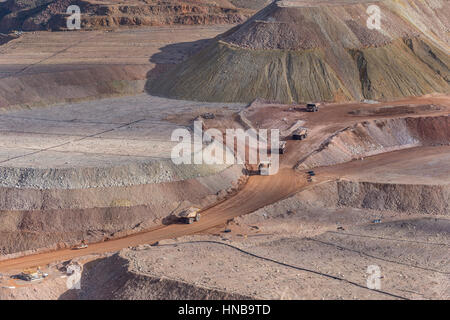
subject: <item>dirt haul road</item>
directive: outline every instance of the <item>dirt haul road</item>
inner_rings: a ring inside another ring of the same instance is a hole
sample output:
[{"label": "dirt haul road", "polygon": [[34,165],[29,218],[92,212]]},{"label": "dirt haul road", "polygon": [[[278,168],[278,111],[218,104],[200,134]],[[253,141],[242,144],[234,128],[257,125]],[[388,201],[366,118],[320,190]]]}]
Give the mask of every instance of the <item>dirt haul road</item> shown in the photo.
[{"label": "dirt haul road", "polygon": [[66,260],[91,254],[117,251],[127,247],[148,243],[153,243],[160,240],[180,237],[201,232],[226,222],[238,216],[252,212],[257,209],[280,200],[299,190],[307,184],[303,174],[296,173],[291,169],[289,170],[281,170],[277,175],[265,177],[261,176],[254,176],[249,179],[243,190],[233,197],[221,203],[214,207],[202,212],[202,219],[198,222],[192,225],[174,224],[157,228],[138,234],[124,238],[112,240],[100,243],[92,244],[86,249],[80,250],[72,250],[68,249],[27,256],[15,259],[0,262],[0,272],[5,272],[27,268],[33,266],[42,266],[52,262]]},{"label": "dirt haul road", "polygon": [[[239,193],[223,202],[202,212],[202,220],[192,225],[176,224],[158,227],[147,231],[120,239],[116,239],[90,245],[88,249],[78,250],[67,249],[27,256],[10,260],[0,261],[0,272],[20,271],[25,268],[36,266],[42,266],[57,261],[62,261],[86,255],[117,251],[123,248],[152,243],[164,239],[175,238],[202,232],[225,223],[230,219],[253,212],[258,209],[283,199],[297,192],[323,182],[337,179],[343,175],[365,171],[364,167],[373,168],[378,160],[381,167],[392,153],[386,153],[373,157],[374,161],[363,161],[347,170],[338,169],[334,172],[332,167],[328,167],[326,175],[318,175],[313,183],[307,183],[305,174],[301,171],[292,169],[305,149],[310,149],[320,142],[312,137],[304,142],[294,141],[289,141],[286,155],[282,156],[281,169],[278,174],[271,176],[251,176],[246,184]],[[310,116],[323,119],[329,112],[339,115],[330,117],[337,121],[340,115],[343,119],[339,123],[349,124],[344,119],[353,119],[349,122],[360,122],[367,118],[373,119],[375,116],[361,117],[348,116],[348,105],[342,105],[342,111],[337,105],[330,108],[324,108],[322,112]],[[422,147],[411,150],[397,151],[395,155],[396,161],[405,161],[417,155],[419,166]],[[328,126],[335,128],[336,123],[332,123],[332,119],[328,119],[330,123],[318,125],[323,127],[318,131],[326,137],[329,131]],[[448,145],[444,147],[427,150],[427,157],[433,152],[437,155],[448,152]],[[448,105],[447,97],[442,102],[432,98],[428,103],[436,103],[440,105]],[[351,106],[352,110],[362,107],[368,109],[374,108],[363,104]],[[448,110],[445,108],[432,115],[448,114]],[[410,103],[425,102],[424,99],[414,99],[406,102]],[[307,124],[312,128],[315,123],[314,119],[307,119]],[[396,113],[394,117],[384,115],[379,118],[386,118],[405,117]],[[414,116],[429,113],[418,111]],[[396,102],[404,105],[406,101]]]},{"label": "dirt haul road", "polygon": [[[67,260],[86,255],[117,251],[129,247],[156,242],[160,240],[180,237],[202,232],[222,224],[235,217],[253,212],[258,209],[283,199],[294,193],[321,183],[337,179],[342,176],[355,174],[359,171],[365,172],[364,165],[369,169],[378,163],[382,166],[392,153],[385,154],[371,157],[367,161],[361,162],[354,169],[348,168],[344,170],[338,166],[334,171],[332,167],[324,170],[319,169],[317,179],[314,183],[307,183],[305,174],[297,172],[291,169],[282,169],[277,175],[264,177],[260,176],[252,176],[242,190],[235,196],[213,207],[202,212],[202,219],[198,222],[191,225],[176,224],[160,227],[138,234],[119,239],[112,240],[100,243],[92,244],[85,250],[72,250],[68,249],[27,256],[15,259],[0,261],[0,272],[18,271],[26,268],[45,265],[57,261]],[[409,149],[393,152],[396,161],[400,163],[411,159],[412,153],[421,154],[421,147],[413,150]],[[448,152],[449,147],[436,147],[434,148],[423,148],[427,156],[434,152],[436,156]],[[419,164],[422,157],[417,157]]]}]

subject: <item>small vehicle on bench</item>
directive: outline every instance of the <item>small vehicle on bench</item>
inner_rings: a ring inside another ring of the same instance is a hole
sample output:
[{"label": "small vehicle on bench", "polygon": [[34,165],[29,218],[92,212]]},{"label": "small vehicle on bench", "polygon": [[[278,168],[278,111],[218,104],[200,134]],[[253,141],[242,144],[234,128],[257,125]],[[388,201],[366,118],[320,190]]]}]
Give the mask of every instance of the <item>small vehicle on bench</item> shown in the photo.
[{"label": "small vehicle on bench", "polygon": [[82,242],[77,245],[71,248],[74,250],[80,250],[88,248],[88,245],[84,239]]}]

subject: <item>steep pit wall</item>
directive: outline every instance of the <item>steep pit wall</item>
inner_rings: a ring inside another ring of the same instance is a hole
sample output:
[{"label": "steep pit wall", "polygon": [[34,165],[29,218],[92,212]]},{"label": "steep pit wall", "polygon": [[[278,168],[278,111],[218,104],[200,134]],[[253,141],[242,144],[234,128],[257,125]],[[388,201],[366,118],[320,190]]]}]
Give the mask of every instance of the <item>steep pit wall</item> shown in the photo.
[{"label": "steep pit wall", "polygon": [[421,146],[449,145],[450,141],[450,116],[440,116],[438,117],[412,117],[392,119],[371,120],[362,122],[346,128],[334,134],[328,139],[316,150],[304,159],[299,162],[296,167],[301,170],[324,166],[328,166],[347,162],[365,157],[392,151]]},{"label": "steep pit wall", "polygon": [[302,203],[309,206],[335,207],[347,207],[385,211],[386,210],[405,213],[417,214],[450,215],[450,184],[442,185],[421,185],[363,182],[344,180],[339,180],[319,185],[298,194],[296,196]]},{"label": "steep pit wall", "polygon": [[143,92],[147,76],[146,75],[147,70],[141,66],[132,66],[116,65],[114,66],[103,66],[89,67],[79,70],[74,70],[55,72],[46,72],[34,74],[22,74],[1,79],[0,84],[0,111],[5,110],[23,107],[43,106],[60,102],[72,102],[84,100],[103,98],[121,95],[130,95]]},{"label": "steep pit wall", "polygon": [[436,92],[441,93],[449,92],[450,59],[448,53],[448,15],[450,7],[445,0],[392,0],[376,1],[383,13],[383,27],[380,31],[367,28],[367,8],[370,2],[362,1],[275,1],[242,24],[226,32],[214,42],[157,79],[150,80],[146,88],[153,95],[198,101],[247,102],[259,98],[290,104],[295,102],[326,101],[334,102],[371,100],[388,101],[410,96],[420,96]]},{"label": "steep pit wall", "polygon": [[47,0],[43,1],[31,0],[18,4],[17,1],[9,0],[4,4],[0,3],[0,11],[5,11],[0,14],[0,32],[8,32],[12,30],[22,30],[26,31],[47,30],[58,31],[67,29],[66,20],[67,16],[66,11],[69,5],[78,5],[81,10],[81,29],[108,29],[122,27],[131,27],[165,25],[182,24],[187,25],[241,23],[254,13],[255,7],[259,8],[264,4],[263,0],[254,0],[252,7],[245,6],[237,7],[225,0],[189,0],[143,1],[139,0],[118,2],[114,1],[102,1],[102,2],[86,0]]},{"label": "steep pit wall", "polygon": [[4,34],[0,33],[0,45],[6,44],[8,42],[16,38],[16,36],[9,34]]},{"label": "steep pit wall", "polygon": [[[384,153],[415,147],[449,145],[450,141],[450,116],[440,116],[436,117],[411,117],[391,119],[371,120],[362,122],[346,128],[334,134],[315,151],[297,165],[297,169],[302,170],[345,163],[353,160]],[[364,178],[360,181],[341,180],[318,185],[297,195],[303,202],[311,206],[336,207],[347,207],[377,210],[387,210],[407,213],[448,215],[450,211],[450,183],[414,183],[410,184],[400,181],[379,179],[375,182]]]},{"label": "steep pit wall", "polygon": [[235,218],[233,222],[242,227],[246,226],[253,229],[255,225],[262,234],[271,233],[284,235],[291,234],[298,236],[309,236],[322,233],[328,230],[335,230],[337,225],[352,226],[371,222],[376,219],[383,218],[382,220],[396,219],[410,215],[430,215],[435,217],[439,215],[450,215],[450,184],[444,185],[416,185],[385,183],[362,182],[345,180],[325,182],[311,187],[282,200],[267,206],[247,215]]},{"label": "steep pit wall", "polygon": [[[126,250],[107,258],[98,260],[85,264],[81,280],[81,290],[75,293],[78,299],[89,300],[93,299],[124,300],[159,300],[163,299],[178,300],[182,299],[197,300],[228,300],[247,299],[251,298],[237,294],[229,293],[215,289],[206,288],[181,281],[165,278],[156,277],[140,273],[126,256]],[[73,293],[69,291],[60,297],[60,299],[73,298]],[[114,277],[114,281],[110,280]]]},{"label": "steep pit wall", "polygon": [[26,189],[37,189],[41,190],[50,189],[77,189],[118,187],[179,181],[211,175],[225,170],[229,166],[223,165],[176,165],[169,159],[153,159],[144,161],[127,162],[122,165],[112,166],[93,166],[65,167],[44,168],[34,167],[20,167],[0,166],[0,187],[7,187]]},{"label": "steep pit wall", "polygon": [[[252,299],[250,297],[201,286],[165,277],[157,277],[141,273],[131,260],[125,254],[131,250],[123,250],[112,255],[84,263],[80,284],[82,288],[73,290],[67,290],[67,277],[61,278],[58,273],[52,274],[45,281],[35,282],[31,285],[17,286],[13,289],[6,287],[0,287],[0,300],[97,300],[101,299],[110,300],[162,300],[167,299],[178,300],[182,299],[199,300],[233,300]],[[77,262],[77,258],[73,262]]]},{"label": "steep pit wall", "polygon": [[239,184],[245,182],[243,175],[243,167],[237,165],[201,176],[177,181],[115,187],[72,189],[46,189],[4,188],[0,189],[0,253],[4,255],[26,251],[69,246],[85,239],[92,242],[101,241],[108,237],[118,237],[137,232],[165,223],[165,219],[174,212],[190,204],[201,207],[206,207],[221,199],[238,188]]},{"label": "steep pit wall", "polygon": [[427,214],[450,215],[450,185],[417,185],[395,184],[389,184],[365,182],[357,182],[341,180],[337,182],[338,206],[378,210],[389,210],[401,212]]}]

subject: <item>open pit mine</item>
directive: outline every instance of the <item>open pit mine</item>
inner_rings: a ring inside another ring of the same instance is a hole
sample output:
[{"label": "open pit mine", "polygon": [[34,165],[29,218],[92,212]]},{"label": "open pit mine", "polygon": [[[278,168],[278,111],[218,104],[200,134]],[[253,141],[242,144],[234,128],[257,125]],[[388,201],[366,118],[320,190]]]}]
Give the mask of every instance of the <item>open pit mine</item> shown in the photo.
[{"label": "open pit mine", "polygon": [[[67,0],[9,1],[0,2],[0,299],[5,300],[98,300],[200,300],[413,299],[449,300],[450,292],[450,2],[443,0],[306,0],[277,1],[253,0],[113,1]],[[79,19],[79,28],[69,28],[68,19]],[[81,14],[68,13],[67,7],[76,6]]]}]

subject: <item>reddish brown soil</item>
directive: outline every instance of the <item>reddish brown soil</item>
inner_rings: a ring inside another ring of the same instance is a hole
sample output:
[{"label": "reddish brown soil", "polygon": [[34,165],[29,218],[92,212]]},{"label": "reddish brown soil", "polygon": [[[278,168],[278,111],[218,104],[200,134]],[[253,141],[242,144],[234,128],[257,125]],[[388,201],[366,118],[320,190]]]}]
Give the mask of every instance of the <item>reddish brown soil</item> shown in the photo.
[{"label": "reddish brown soil", "polygon": [[109,29],[121,27],[156,26],[178,24],[188,25],[237,23],[244,22],[255,10],[237,7],[227,0],[209,0],[157,1],[153,0],[149,1],[138,0],[126,1],[64,0],[48,0],[44,5],[36,7],[36,1],[30,1],[22,6],[18,1],[8,0],[1,8],[7,12],[5,17],[0,16],[0,32],[8,32],[12,30],[34,31],[39,30],[66,30],[66,11],[69,5],[79,5],[82,15],[81,28],[85,30],[96,29]]},{"label": "reddish brown soil", "polygon": [[[0,271],[15,270],[34,265],[44,265],[53,261],[67,259],[92,253],[115,251],[125,247],[138,245],[144,243],[151,243],[163,239],[180,237],[184,235],[202,232],[223,224],[235,217],[250,213],[260,208],[288,197],[308,186],[304,173],[293,171],[291,167],[296,164],[303,149],[308,146],[310,148],[316,143],[320,144],[323,139],[305,140],[306,143],[298,142],[288,142],[288,154],[282,158],[283,168],[277,175],[265,177],[261,176],[252,176],[242,190],[235,196],[207,210],[203,214],[204,218],[199,222],[191,226],[177,225],[163,226],[140,234],[91,245],[88,249],[80,251],[63,250],[24,257],[0,262]],[[326,133],[335,128],[341,120],[342,124],[362,121],[348,113],[353,109],[372,108],[372,105],[341,105],[341,107],[323,108],[324,113],[307,115],[309,127],[313,128],[314,121],[318,122],[316,132],[322,131],[321,135],[326,137]],[[448,105],[448,97],[426,97],[422,98],[409,100],[410,103],[423,104],[427,101],[434,104],[438,104],[444,107]],[[320,174],[314,184],[330,180],[330,176]],[[334,116],[327,118],[328,124],[319,122],[327,111]],[[365,163],[369,164],[372,162],[362,162],[358,164],[363,168]],[[389,158],[388,153],[381,158]],[[405,101],[400,101],[396,103],[405,103]],[[417,116],[424,116],[419,113]]]}]

